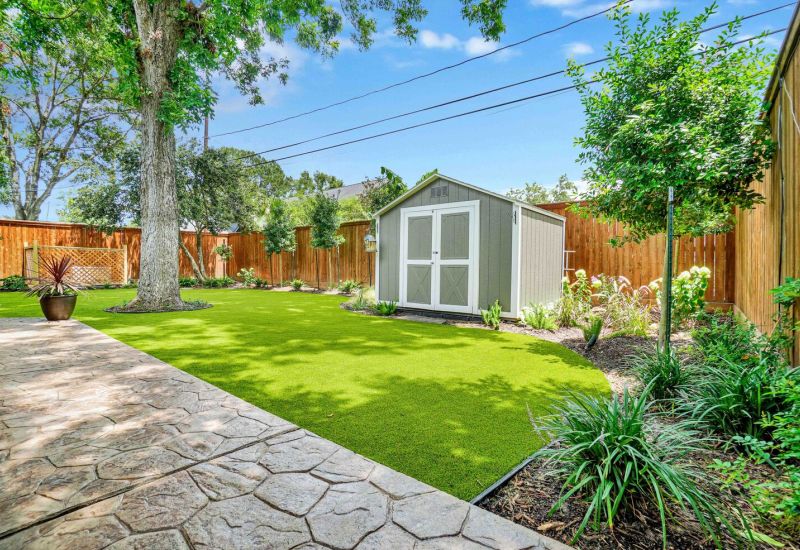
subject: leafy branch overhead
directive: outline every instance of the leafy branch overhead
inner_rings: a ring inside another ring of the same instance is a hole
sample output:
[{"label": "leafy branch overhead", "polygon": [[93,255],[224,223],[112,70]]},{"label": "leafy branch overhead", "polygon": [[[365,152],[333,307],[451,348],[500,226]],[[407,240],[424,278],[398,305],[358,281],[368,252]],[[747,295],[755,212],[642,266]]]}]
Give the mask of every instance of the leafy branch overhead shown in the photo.
[{"label": "leafy branch overhead", "polygon": [[761,179],[773,151],[767,121],[760,116],[765,106],[760,98],[771,70],[773,55],[765,53],[758,39],[738,46],[733,43],[742,28],[739,20],[724,28],[711,45],[701,42],[701,32],[717,9],[715,3],[688,21],[679,22],[677,10],[666,11],[654,25],[647,14],[640,14],[634,22],[628,7],[611,12],[618,39],[607,46],[608,65],[590,76],[573,60],[567,70],[578,88],[586,116],[583,135],[576,139],[589,187],[583,198],[590,201],[583,211],[591,215],[623,222],[628,233],[616,241],[639,240],[665,231],[667,188],[675,187],[675,234],[696,236],[731,230],[735,208],[747,209],[764,200],[750,188],[751,181]]}]

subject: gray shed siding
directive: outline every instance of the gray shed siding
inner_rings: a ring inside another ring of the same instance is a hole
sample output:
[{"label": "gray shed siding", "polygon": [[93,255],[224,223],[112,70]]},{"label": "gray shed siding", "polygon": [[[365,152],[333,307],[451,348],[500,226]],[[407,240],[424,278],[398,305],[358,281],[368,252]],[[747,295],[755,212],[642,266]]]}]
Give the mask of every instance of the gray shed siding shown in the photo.
[{"label": "gray shed siding", "polygon": [[[485,308],[498,299],[505,312],[511,307],[512,238],[513,208],[512,203],[482,192],[442,179],[438,179],[387,212],[380,216],[380,231],[378,247],[379,277],[379,297],[383,300],[399,301],[399,289],[401,209],[407,207],[423,206],[476,200],[480,200],[479,224],[478,307]],[[431,188],[448,186],[447,196],[431,197]]]},{"label": "gray shed siding", "polygon": [[565,222],[522,207],[520,274],[520,307],[524,307],[532,303],[548,304],[557,301],[560,296],[561,288],[563,253],[564,223]]}]

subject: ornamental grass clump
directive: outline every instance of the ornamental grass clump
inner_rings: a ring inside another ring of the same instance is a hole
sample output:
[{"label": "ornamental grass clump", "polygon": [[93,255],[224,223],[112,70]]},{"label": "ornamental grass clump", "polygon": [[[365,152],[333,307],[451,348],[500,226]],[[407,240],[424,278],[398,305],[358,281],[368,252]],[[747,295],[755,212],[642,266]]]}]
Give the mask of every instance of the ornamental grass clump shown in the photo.
[{"label": "ornamental grass clump", "polygon": [[651,396],[657,400],[666,400],[678,397],[693,377],[689,367],[682,365],[681,361],[675,352],[673,347],[668,353],[664,350],[654,349],[641,352],[633,357],[630,362],[630,366],[643,385],[651,388]]},{"label": "ornamental grass clump", "polygon": [[603,524],[613,530],[621,513],[648,506],[656,510],[660,518],[663,548],[667,547],[667,519],[677,509],[691,512],[704,530],[719,545],[719,520],[727,526],[727,521],[722,519],[715,500],[698,486],[699,473],[690,468],[685,460],[689,453],[700,451],[706,441],[698,433],[691,422],[686,420],[664,423],[652,410],[649,386],[636,398],[626,390],[621,398],[602,398],[574,395],[556,408],[555,413],[538,426],[532,419],[534,426],[556,441],[555,445],[540,450],[536,455],[555,463],[565,479],[560,496],[551,509],[551,513],[558,511],[573,497],[586,499],[588,507],[572,541],[579,539],[588,526],[598,530]]}]

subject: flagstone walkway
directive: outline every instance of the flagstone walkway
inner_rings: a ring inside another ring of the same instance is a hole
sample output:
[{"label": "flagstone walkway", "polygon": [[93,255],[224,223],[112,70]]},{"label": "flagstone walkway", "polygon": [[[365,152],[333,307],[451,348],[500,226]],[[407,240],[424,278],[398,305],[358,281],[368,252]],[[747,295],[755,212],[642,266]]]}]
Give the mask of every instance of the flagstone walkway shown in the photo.
[{"label": "flagstone walkway", "polygon": [[49,323],[36,319],[0,319],[0,548],[304,548],[366,549],[525,548],[560,550],[567,547],[353,453],[78,322]]}]

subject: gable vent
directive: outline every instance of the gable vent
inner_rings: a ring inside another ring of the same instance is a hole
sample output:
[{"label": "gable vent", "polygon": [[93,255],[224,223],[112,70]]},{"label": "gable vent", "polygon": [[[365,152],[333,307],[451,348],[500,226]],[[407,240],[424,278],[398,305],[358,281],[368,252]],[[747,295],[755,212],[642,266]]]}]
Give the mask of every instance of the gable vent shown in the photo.
[{"label": "gable vent", "polygon": [[431,198],[439,198],[448,196],[448,186],[437,186],[431,188]]}]

